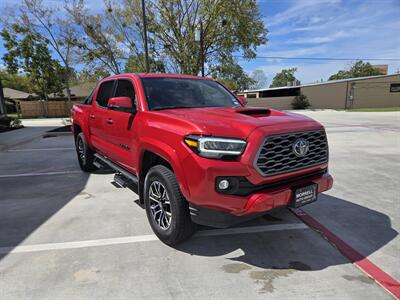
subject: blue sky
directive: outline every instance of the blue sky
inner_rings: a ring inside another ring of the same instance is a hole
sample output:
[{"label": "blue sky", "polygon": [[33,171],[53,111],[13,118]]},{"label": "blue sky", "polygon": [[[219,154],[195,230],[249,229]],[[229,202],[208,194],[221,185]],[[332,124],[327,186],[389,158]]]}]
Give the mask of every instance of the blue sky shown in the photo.
[{"label": "blue sky", "polygon": [[[400,0],[258,0],[259,6],[266,26],[269,31],[267,44],[258,48],[257,55],[262,56],[304,57],[371,58],[400,58]],[[353,61],[324,61],[264,59],[259,58],[248,62],[244,60],[239,61],[242,67],[248,72],[258,69],[264,70],[270,83],[274,75],[283,68],[298,67],[296,76],[304,83],[314,82],[321,79],[325,80],[332,74],[348,66]],[[400,69],[400,62],[369,61],[374,64],[389,63],[389,73],[393,73]],[[98,3],[102,0],[88,0],[89,6],[95,9],[99,9]],[[1,6],[15,4],[15,0],[3,0]],[[61,4],[64,0],[46,0],[51,4]],[[0,39],[0,56],[4,55],[4,49]]]},{"label": "blue sky", "polygon": [[[269,31],[269,42],[258,49],[257,54],[261,56],[306,57],[369,58],[400,58],[400,0],[259,0],[259,4],[266,26]],[[246,71],[261,69],[265,71],[270,83],[275,73],[284,68],[297,67],[298,71],[296,75],[303,83],[314,82],[321,79],[325,80],[336,71],[347,67],[353,61],[319,61],[297,60],[275,60],[257,59],[250,62],[240,61]],[[374,64],[389,63],[389,73],[396,72],[400,67],[400,61],[394,62],[370,61]]]}]

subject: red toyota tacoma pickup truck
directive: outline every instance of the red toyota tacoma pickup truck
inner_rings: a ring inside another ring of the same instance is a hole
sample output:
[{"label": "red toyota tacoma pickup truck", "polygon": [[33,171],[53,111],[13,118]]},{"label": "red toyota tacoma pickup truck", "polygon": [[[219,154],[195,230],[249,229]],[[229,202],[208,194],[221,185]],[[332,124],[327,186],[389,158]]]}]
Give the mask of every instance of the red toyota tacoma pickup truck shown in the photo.
[{"label": "red toyota tacoma pickup truck", "polygon": [[317,194],[332,188],[333,179],[328,172],[328,145],[325,130],[321,124],[305,116],[271,109],[246,107],[244,99],[233,94],[214,79],[193,76],[164,74],[123,74],[103,79],[83,104],[74,105],[72,110],[74,134],[79,163],[84,172],[107,166],[115,170],[114,184],[137,191],[140,201],[144,205],[150,225],[157,236],[165,243],[171,245],[181,242],[193,233],[197,224],[223,228],[264,214],[273,209],[287,206],[298,207],[317,200]]}]

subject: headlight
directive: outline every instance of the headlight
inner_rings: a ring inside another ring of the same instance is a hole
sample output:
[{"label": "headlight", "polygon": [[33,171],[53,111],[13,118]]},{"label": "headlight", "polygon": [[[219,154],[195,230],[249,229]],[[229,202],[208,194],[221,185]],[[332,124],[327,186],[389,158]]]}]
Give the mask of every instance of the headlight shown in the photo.
[{"label": "headlight", "polygon": [[223,138],[205,137],[192,135],[190,136],[186,136],[184,140],[187,145],[201,156],[209,158],[220,158],[224,156],[236,156],[242,154],[246,146],[246,142],[242,140],[236,139]]}]

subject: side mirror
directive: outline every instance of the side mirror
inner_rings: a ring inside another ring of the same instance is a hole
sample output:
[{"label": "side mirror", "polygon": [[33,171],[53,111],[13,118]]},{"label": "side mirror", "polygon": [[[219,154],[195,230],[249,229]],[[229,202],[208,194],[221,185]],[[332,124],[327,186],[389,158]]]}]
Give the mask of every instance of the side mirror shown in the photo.
[{"label": "side mirror", "polygon": [[118,97],[110,98],[107,105],[109,109],[119,111],[126,112],[130,112],[132,113],[136,111],[136,108],[133,107],[131,99],[128,97],[122,96],[124,97]]},{"label": "side mirror", "polygon": [[236,96],[239,101],[240,101],[243,106],[246,106],[248,102],[246,98],[243,96],[237,96],[239,95]]}]

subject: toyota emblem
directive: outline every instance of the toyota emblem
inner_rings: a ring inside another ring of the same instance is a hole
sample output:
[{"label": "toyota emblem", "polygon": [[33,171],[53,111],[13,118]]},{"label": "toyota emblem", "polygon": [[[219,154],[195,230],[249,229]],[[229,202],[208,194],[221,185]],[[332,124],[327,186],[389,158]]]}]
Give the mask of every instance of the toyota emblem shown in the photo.
[{"label": "toyota emblem", "polygon": [[309,143],[307,140],[303,139],[299,139],[295,141],[293,145],[293,153],[298,157],[303,157],[308,153],[309,149]]}]

